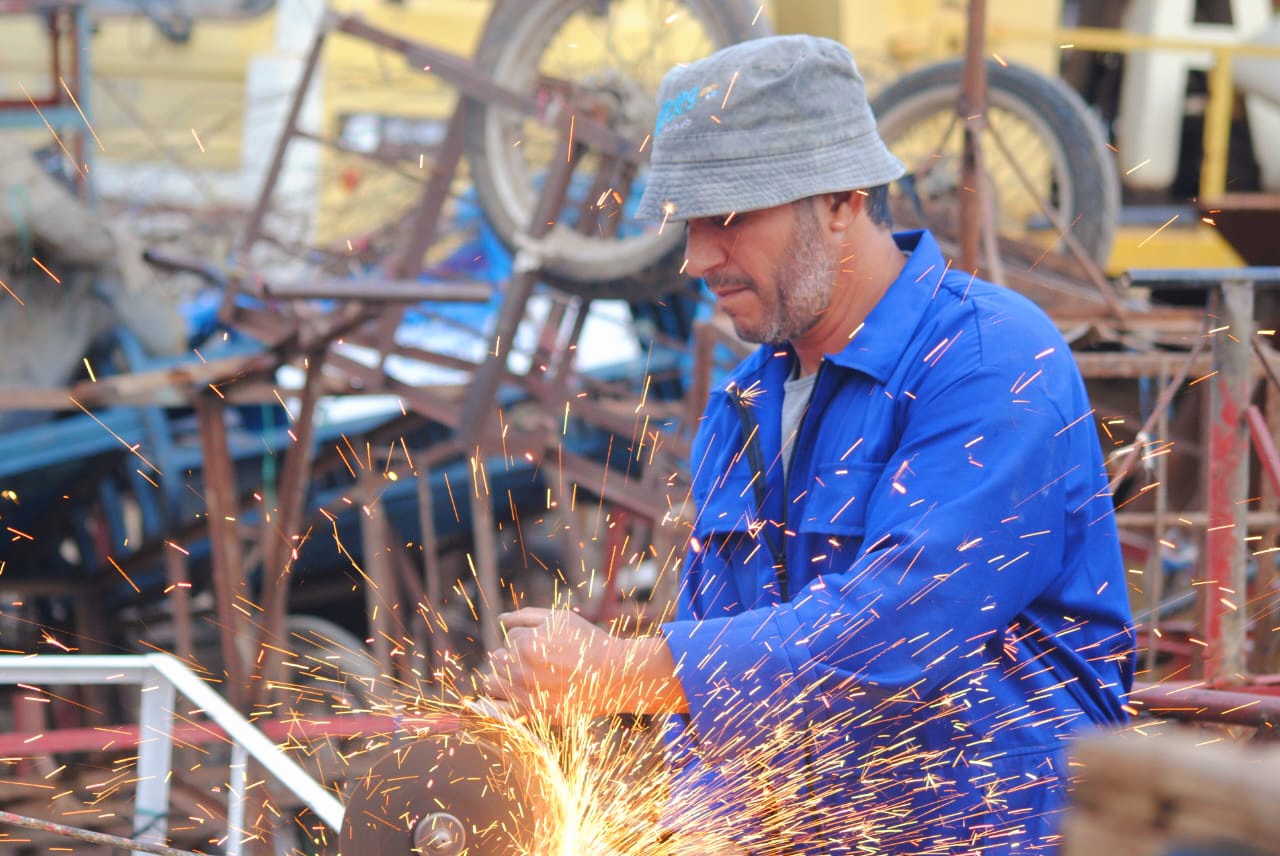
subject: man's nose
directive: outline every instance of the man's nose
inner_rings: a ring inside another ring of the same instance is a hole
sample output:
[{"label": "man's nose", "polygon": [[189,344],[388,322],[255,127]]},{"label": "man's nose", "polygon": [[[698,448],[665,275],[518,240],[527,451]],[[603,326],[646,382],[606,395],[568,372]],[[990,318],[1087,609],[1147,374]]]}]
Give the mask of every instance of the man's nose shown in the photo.
[{"label": "man's nose", "polygon": [[688,229],[685,256],[685,274],[694,278],[704,278],[725,263],[726,257],[722,244],[706,225],[696,222],[690,222]]}]

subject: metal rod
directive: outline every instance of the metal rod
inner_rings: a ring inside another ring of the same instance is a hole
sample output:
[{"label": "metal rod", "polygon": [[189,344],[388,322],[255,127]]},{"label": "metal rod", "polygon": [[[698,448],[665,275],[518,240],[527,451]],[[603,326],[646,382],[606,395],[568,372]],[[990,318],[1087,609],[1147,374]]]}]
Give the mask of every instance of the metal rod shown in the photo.
[{"label": "metal rod", "polygon": [[0,810],[0,822],[11,825],[33,830],[47,832],[90,843],[106,845],[135,852],[154,854],[161,856],[199,856],[193,852],[145,842],[17,814],[8,811]]},{"label": "metal rod", "polygon": [[[433,162],[430,177],[424,187],[418,204],[411,215],[409,239],[402,255],[392,261],[389,272],[392,276],[405,280],[413,280],[421,273],[423,258],[429,247],[436,241],[440,216],[465,149],[468,101],[460,95],[440,150]],[[489,294],[487,288],[484,299],[488,300]]]},{"label": "metal rod", "polygon": [[[1152,546],[1146,567],[1147,579],[1145,583],[1148,590],[1148,606],[1151,612],[1150,627],[1154,634],[1158,629],[1161,617],[1159,607],[1164,595],[1163,559],[1165,547],[1163,541],[1167,523],[1168,501],[1168,455],[1159,455],[1156,462],[1156,477],[1158,484],[1155,497],[1154,522],[1152,529]],[[1157,422],[1160,442],[1168,442],[1170,429],[1169,407],[1162,407]],[[1148,640],[1147,666],[1148,672],[1154,672],[1158,655],[1157,646],[1154,641]],[[1167,366],[1162,368],[1158,378],[1162,390],[1168,387],[1169,380]]]},{"label": "metal rod", "polygon": [[392,658],[392,608],[398,604],[394,572],[390,564],[391,557],[387,550],[390,544],[390,536],[383,506],[381,502],[382,480],[379,474],[366,467],[360,471],[359,481],[364,506],[359,515],[364,569],[365,603],[373,654],[382,675],[391,680],[394,673]]},{"label": "metal rod", "polygon": [[1153,715],[1161,717],[1260,726],[1275,726],[1280,723],[1280,696],[1263,693],[1251,693],[1245,688],[1236,688],[1231,691],[1216,690],[1195,682],[1166,682],[1135,687],[1129,702]]},{"label": "metal rod", "polygon": [[[1168,406],[1174,395],[1183,385],[1191,367],[1195,364],[1196,359],[1205,346],[1205,337],[1199,337],[1195,345],[1172,381],[1165,386],[1152,412],[1139,430],[1138,435],[1149,435],[1155,422]],[[1113,493],[1119,485],[1130,473],[1140,457],[1135,448],[1126,458],[1117,474],[1112,478],[1108,486],[1108,491]]]},{"label": "metal rod", "polygon": [[[516,332],[523,317],[543,260],[537,257],[536,250],[521,250],[516,254],[515,263],[516,272],[506,288],[497,319],[493,347],[488,356],[474,374],[469,395],[463,406],[458,424],[463,430],[474,431],[485,424],[493,407],[498,388],[507,371],[507,361]],[[542,239],[551,231],[565,197],[581,147],[571,142],[566,134],[561,139],[567,145],[566,158],[556,158],[548,174],[527,233],[532,243]]]},{"label": "metal rod", "polygon": [[245,824],[248,781],[248,757],[243,746],[234,743],[231,751],[228,786],[228,836],[225,848],[225,856],[242,856],[245,836]]},{"label": "metal rod", "polygon": [[430,468],[425,451],[420,449],[416,454],[417,477],[416,485],[421,536],[423,586],[425,601],[420,607],[431,635],[432,666],[441,658],[447,658],[451,653],[448,636],[441,621],[440,610],[442,599],[442,571],[439,553],[439,543],[435,522],[433,489],[431,483]]},{"label": "metal rod", "polygon": [[[289,142],[298,124],[306,97],[319,62],[325,40],[332,21],[330,14],[326,13],[317,31],[305,60],[299,80],[262,186],[239,245],[240,264],[248,265],[250,250],[259,237],[280,175],[283,169]],[[239,290],[239,278],[232,278],[225,286],[223,299],[219,312],[220,319],[225,323],[231,321],[235,314],[235,300]]]},{"label": "metal rod", "polygon": [[1137,268],[1125,272],[1129,282],[1135,285],[1158,287],[1162,290],[1207,291],[1228,280],[1247,283],[1254,289],[1280,287],[1280,266],[1247,266],[1232,268],[1196,268],[1174,269],[1161,268],[1151,269]]},{"label": "metal rod", "polygon": [[1247,410],[1246,417],[1251,438],[1263,470],[1274,493],[1280,496],[1280,458],[1265,417],[1256,405],[1250,405]]},{"label": "metal rod", "polygon": [[232,743],[241,745],[262,767],[300,799],[332,830],[340,829],[344,807],[334,794],[313,779],[309,773],[228,703],[219,693],[184,664],[166,653],[141,655],[42,655],[0,656],[0,684],[35,683],[103,685],[139,684],[151,687],[156,680],[167,681],[207,719],[221,728]]},{"label": "metal rod", "polygon": [[481,639],[485,650],[492,651],[501,646],[502,640],[497,616],[502,610],[501,590],[497,556],[496,530],[490,495],[480,489],[485,477],[478,471],[484,464],[483,459],[478,456],[471,459],[474,483],[469,494],[472,526],[474,569],[480,594],[478,607]]},{"label": "metal rod", "polygon": [[234,465],[229,452],[227,431],[222,403],[210,392],[197,398],[195,407],[204,462],[205,494],[211,545],[213,585],[219,626],[220,648],[227,677],[227,692],[234,705],[244,710],[247,699],[244,664],[237,643],[245,624],[245,617],[235,602],[237,595],[241,594],[244,581],[240,538],[237,519],[239,514],[235,484]]},{"label": "metal rod", "polygon": [[[288,559],[295,547],[294,539],[302,523],[306,493],[314,458],[314,417],[322,383],[327,347],[305,354],[306,370],[298,414],[295,420],[294,440],[285,461],[277,495],[278,505],[274,527],[269,514],[264,514],[263,533],[264,544],[261,591],[262,620],[256,636],[256,646],[251,655],[267,680],[255,682],[249,694],[251,706],[263,701],[263,695],[272,682],[280,678],[283,670],[279,655],[263,645],[268,639],[278,646],[284,642],[288,609],[291,564]],[[262,661],[257,660],[259,653],[263,655]]]},{"label": "metal rod", "polygon": [[1030,196],[1034,200],[1042,214],[1052,223],[1068,250],[1107,304],[1114,317],[1122,319],[1127,315],[1114,288],[1097,262],[1088,254],[1057,211],[1048,205],[1036,190],[1034,184],[1017,159],[1015,154],[1006,144],[995,126],[989,124],[986,129]]},{"label": "metal rod", "polygon": [[161,682],[144,688],[140,695],[140,733],[147,737],[139,741],[137,761],[137,784],[135,794],[134,836],[140,841],[159,844],[166,840],[168,831],[169,789],[172,768],[174,712],[176,697],[175,687],[169,682]]},{"label": "metal rod", "polygon": [[176,550],[166,549],[163,553],[169,592],[169,609],[173,619],[174,637],[174,651],[180,659],[191,661],[194,655],[194,639],[192,625],[190,586],[190,578],[186,555]]},{"label": "metal rod", "polygon": [[963,146],[959,222],[959,232],[961,256],[960,265],[963,270],[972,272],[978,270],[983,222],[980,188],[986,179],[980,160],[980,135],[985,118],[987,78],[985,59],[985,30],[986,0],[970,0],[968,7],[966,47],[962,93],[956,105],[956,111],[963,130]]},{"label": "metal rod", "polygon": [[1246,670],[1247,601],[1247,507],[1250,455],[1249,436],[1244,417],[1252,387],[1249,344],[1253,325],[1253,292],[1245,283],[1225,281],[1216,296],[1218,322],[1228,328],[1212,337],[1216,374],[1209,379],[1208,450],[1204,475],[1207,492],[1208,527],[1206,533],[1206,553],[1201,584],[1200,631],[1207,645],[1201,651],[1204,680],[1210,684],[1243,681]]}]

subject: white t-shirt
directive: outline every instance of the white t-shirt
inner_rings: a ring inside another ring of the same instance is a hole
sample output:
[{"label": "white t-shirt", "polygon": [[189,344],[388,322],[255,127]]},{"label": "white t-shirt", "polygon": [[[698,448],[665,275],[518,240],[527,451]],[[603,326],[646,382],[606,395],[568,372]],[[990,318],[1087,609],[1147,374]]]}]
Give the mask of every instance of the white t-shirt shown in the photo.
[{"label": "white t-shirt", "polygon": [[792,377],[785,381],[781,417],[782,457],[784,480],[788,477],[791,460],[794,452],[794,441],[814,387],[817,376],[816,371],[802,377]]}]

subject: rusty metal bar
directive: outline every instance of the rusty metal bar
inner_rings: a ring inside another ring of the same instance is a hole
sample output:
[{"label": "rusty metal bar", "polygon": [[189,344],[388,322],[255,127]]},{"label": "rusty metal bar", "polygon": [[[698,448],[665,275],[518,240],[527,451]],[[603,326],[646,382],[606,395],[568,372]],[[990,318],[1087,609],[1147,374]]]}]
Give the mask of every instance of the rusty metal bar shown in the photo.
[{"label": "rusty metal bar", "polygon": [[333,280],[315,279],[297,283],[264,283],[264,295],[271,298],[292,299],[368,300],[388,302],[442,301],[484,303],[490,300],[493,294],[492,286],[480,283],[442,283],[379,279],[373,280]]},{"label": "rusty metal bar", "polygon": [[[1163,388],[1152,412],[1139,430],[1138,435],[1149,435],[1156,421],[1167,408],[1173,397],[1181,388],[1198,356],[1205,346],[1205,337],[1199,337],[1172,381]],[[1109,483],[1108,491],[1113,493],[1118,486],[1131,472],[1140,457],[1135,448],[1126,458],[1119,470]]]},{"label": "rusty metal bar", "polygon": [[1248,687],[1234,688],[1229,691],[1211,688],[1200,682],[1166,682],[1135,687],[1129,699],[1131,705],[1154,716],[1208,722],[1214,722],[1273,728],[1280,727],[1280,696],[1264,692],[1250,692]]},{"label": "rusty metal bar", "polygon": [[105,845],[137,853],[159,854],[159,856],[198,856],[193,852],[114,835],[25,816],[0,809],[0,823],[38,831],[46,832],[88,843]]},{"label": "rusty metal bar", "polygon": [[386,548],[390,545],[390,534],[380,497],[381,487],[379,475],[367,468],[360,471],[360,480],[364,502],[360,519],[363,549],[365,602],[373,654],[382,675],[390,679],[394,673],[391,657],[393,626],[391,608],[397,603],[395,577]]},{"label": "rusty metal bar", "polygon": [[[508,89],[494,82],[469,59],[440,48],[410,40],[369,24],[358,15],[343,15],[336,18],[334,29],[402,54],[410,68],[438,75],[453,84],[461,94],[488,104],[536,117],[545,125],[559,129],[566,136],[573,118],[574,137],[594,149],[626,160],[643,161],[647,156],[638,151],[634,141],[617,133],[586,115],[572,110],[548,111],[534,96]],[[545,87],[553,87],[567,93],[575,89],[569,82],[540,77],[538,84]]]},{"label": "rusty metal bar", "polygon": [[984,224],[980,192],[985,179],[980,160],[981,133],[985,118],[987,81],[985,53],[986,0],[970,0],[968,6],[966,48],[962,92],[955,109],[963,130],[963,144],[959,224],[959,234],[961,255],[960,266],[965,272],[978,270],[981,247],[981,235]]},{"label": "rusty metal bar", "polygon": [[194,654],[189,573],[186,555],[174,549],[165,549],[163,553],[169,592],[169,610],[173,620],[174,636],[174,652],[178,658],[186,662],[191,662]]},{"label": "rusty metal bar", "polygon": [[614,479],[611,484],[606,476],[610,471],[598,462],[569,452],[563,452],[559,462],[560,469],[566,481],[583,485],[590,485],[593,492],[599,494],[610,503],[651,520],[660,520],[668,513],[669,508],[663,497],[636,490],[633,482],[624,478],[622,473],[613,471]]},{"label": "rusty metal bar", "polygon": [[[135,723],[113,723],[105,726],[62,728],[0,733],[0,756],[8,758],[27,758],[69,753],[117,752],[156,738],[154,734]],[[368,737],[395,733],[404,725],[400,714],[369,713],[347,714],[319,718],[287,717],[254,719],[253,725],[267,739],[276,743],[304,742],[329,738]],[[225,729],[211,721],[176,721],[171,732],[174,744],[181,747],[234,743]],[[456,716],[445,713],[419,715],[414,723],[445,727],[456,723]]]},{"label": "rusty metal bar", "polygon": [[425,601],[420,607],[434,646],[432,652],[433,662],[437,652],[446,658],[451,652],[447,633],[442,625],[439,611],[442,603],[442,573],[439,552],[439,543],[434,516],[434,500],[425,450],[419,450],[417,463],[417,492],[422,554],[422,576]]},{"label": "rusty metal bar", "polygon": [[234,470],[229,450],[224,411],[219,399],[210,394],[198,398],[195,407],[204,462],[205,495],[211,544],[213,585],[219,629],[220,647],[227,679],[227,691],[233,705],[243,710],[246,700],[246,674],[237,643],[244,635],[246,618],[236,601],[243,591],[244,583]]},{"label": "rusty metal bar", "polygon": [[[264,181],[239,244],[240,262],[243,266],[249,264],[249,252],[259,236],[282,170],[289,142],[297,128],[306,94],[311,85],[332,20],[330,13],[326,13],[304,61],[303,69],[279,138],[276,143]],[[223,300],[219,312],[219,318],[225,323],[230,323],[235,317],[235,299],[240,289],[238,280],[233,278],[225,284]]]},{"label": "rusty metal bar", "polygon": [[[414,279],[421,271],[424,255],[437,237],[440,216],[448,196],[451,183],[461,161],[465,148],[468,105],[467,99],[459,97],[440,150],[433,162],[430,178],[425,185],[419,202],[411,216],[409,240],[402,254],[393,260],[389,268],[389,274],[404,279]],[[487,289],[480,302],[490,299],[491,290]]]},{"label": "rusty metal bar", "polygon": [[[514,265],[515,273],[506,289],[499,310],[493,345],[488,357],[474,373],[469,395],[464,403],[457,425],[470,431],[485,423],[493,406],[500,381],[507,371],[507,362],[516,332],[523,318],[542,262],[530,252],[522,250],[516,254]],[[548,174],[528,231],[529,238],[535,242],[550,233],[565,196],[574,168],[582,149],[565,135],[562,140],[566,148],[566,157],[555,161]]]},{"label": "rusty metal bar", "polygon": [[254,682],[253,702],[262,701],[262,693],[274,681],[282,678],[278,656],[263,645],[269,640],[277,646],[284,645],[288,607],[290,564],[287,560],[295,546],[294,540],[302,523],[306,493],[314,456],[314,418],[322,380],[327,348],[307,354],[305,361],[305,375],[298,415],[294,420],[293,443],[286,457],[277,493],[276,519],[264,508],[263,533],[263,558],[260,603],[263,612],[256,640],[255,658],[260,651],[265,659],[259,667],[267,680]]},{"label": "rusty metal bar", "polygon": [[[1116,513],[1117,522],[1122,526],[1139,527],[1152,527],[1156,519],[1154,512],[1147,512],[1122,510]],[[1280,514],[1274,511],[1253,510],[1246,513],[1246,520],[1249,527],[1272,526],[1280,524]],[[1176,518],[1194,526],[1207,526],[1210,518],[1205,511],[1179,511]]]},{"label": "rusty metal bar", "polygon": [[490,496],[480,490],[485,478],[478,471],[485,464],[480,457],[470,459],[473,470],[473,484],[469,494],[471,513],[473,544],[473,568],[479,588],[479,601],[476,605],[480,621],[480,636],[485,651],[493,651],[503,644],[497,617],[502,608],[501,589],[497,557],[496,529]]},{"label": "rusty metal bar", "polygon": [[[1155,477],[1157,481],[1151,547],[1146,568],[1147,605],[1151,615],[1148,628],[1157,634],[1161,617],[1159,608],[1164,596],[1164,574],[1163,563],[1165,546],[1163,542],[1168,512],[1168,455],[1157,456]],[[1157,421],[1157,435],[1161,442],[1168,442],[1170,430],[1169,407],[1163,407]],[[1147,671],[1154,673],[1158,656],[1158,646],[1153,642],[1149,642],[1147,657]],[[1159,376],[1160,389],[1168,388],[1169,379],[1167,367],[1163,367]]]},{"label": "rusty metal bar", "polygon": [[1252,443],[1272,490],[1280,496],[1280,453],[1278,453],[1265,418],[1257,406],[1251,404],[1246,411],[1246,419]]},{"label": "rusty metal bar", "polygon": [[1217,320],[1223,328],[1211,338],[1217,374],[1209,380],[1208,445],[1205,474],[1209,523],[1206,534],[1206,554],[1200,581],[1200,631],[1206,644],[1200,657],[1205,681],[1211,685],[1243,681],[1246,669],[1247,597],[1246,563],[1247,505],[1249,482],[1249,437],[1244,417],[1251,392],[1249,341],[1253,334],[1253,291],[1248,282],[1228,279],[1214,295]]},{"label": "rusty metal bar", "polygon": [[1030,178],[1017,160],[1016,155],[1006,144],[995,126],[989,124],[986,129],[1023,185],[1025,190],[1036,203],[1043,216],[1050,220],[1069,251],[1108,306],[1113,316],[1118,319],[1127,319],[1128,315],[1120,301],[1114,287],[1107,278],[1099,263],[1088,254],[1071,231],[1070,224],[1066,224],[1055,210],[1049,206],[1039,194]]}]

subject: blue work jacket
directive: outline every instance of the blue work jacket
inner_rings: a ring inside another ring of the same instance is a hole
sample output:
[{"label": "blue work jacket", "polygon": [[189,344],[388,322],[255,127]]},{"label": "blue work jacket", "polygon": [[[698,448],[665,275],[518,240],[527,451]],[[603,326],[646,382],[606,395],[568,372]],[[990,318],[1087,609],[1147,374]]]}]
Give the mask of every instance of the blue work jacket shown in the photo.
[{"label": "blue work jacket", "polygon": [[1042,852],[1056,841],[1055,815],[1065,799],[1064,740],[1083,729],[1122,721],[1133,674],[1134,638],[1115,521],[1093,413],[1069,347],[1043,312],[1017,293],[950,269],[928,231],[896,234],[907,265],[842,351],[825,356],[797,435],[788,478],[780,463],[782,393],[795,356],[788,346],[761,346],[711,397],[693,447],[694,539],[682,573],[677,618],[663,626],[690,709],[676,742],[682,771],[673,800],[677,813],[736,818],[738,842],[752,852],[867,853]]}]

